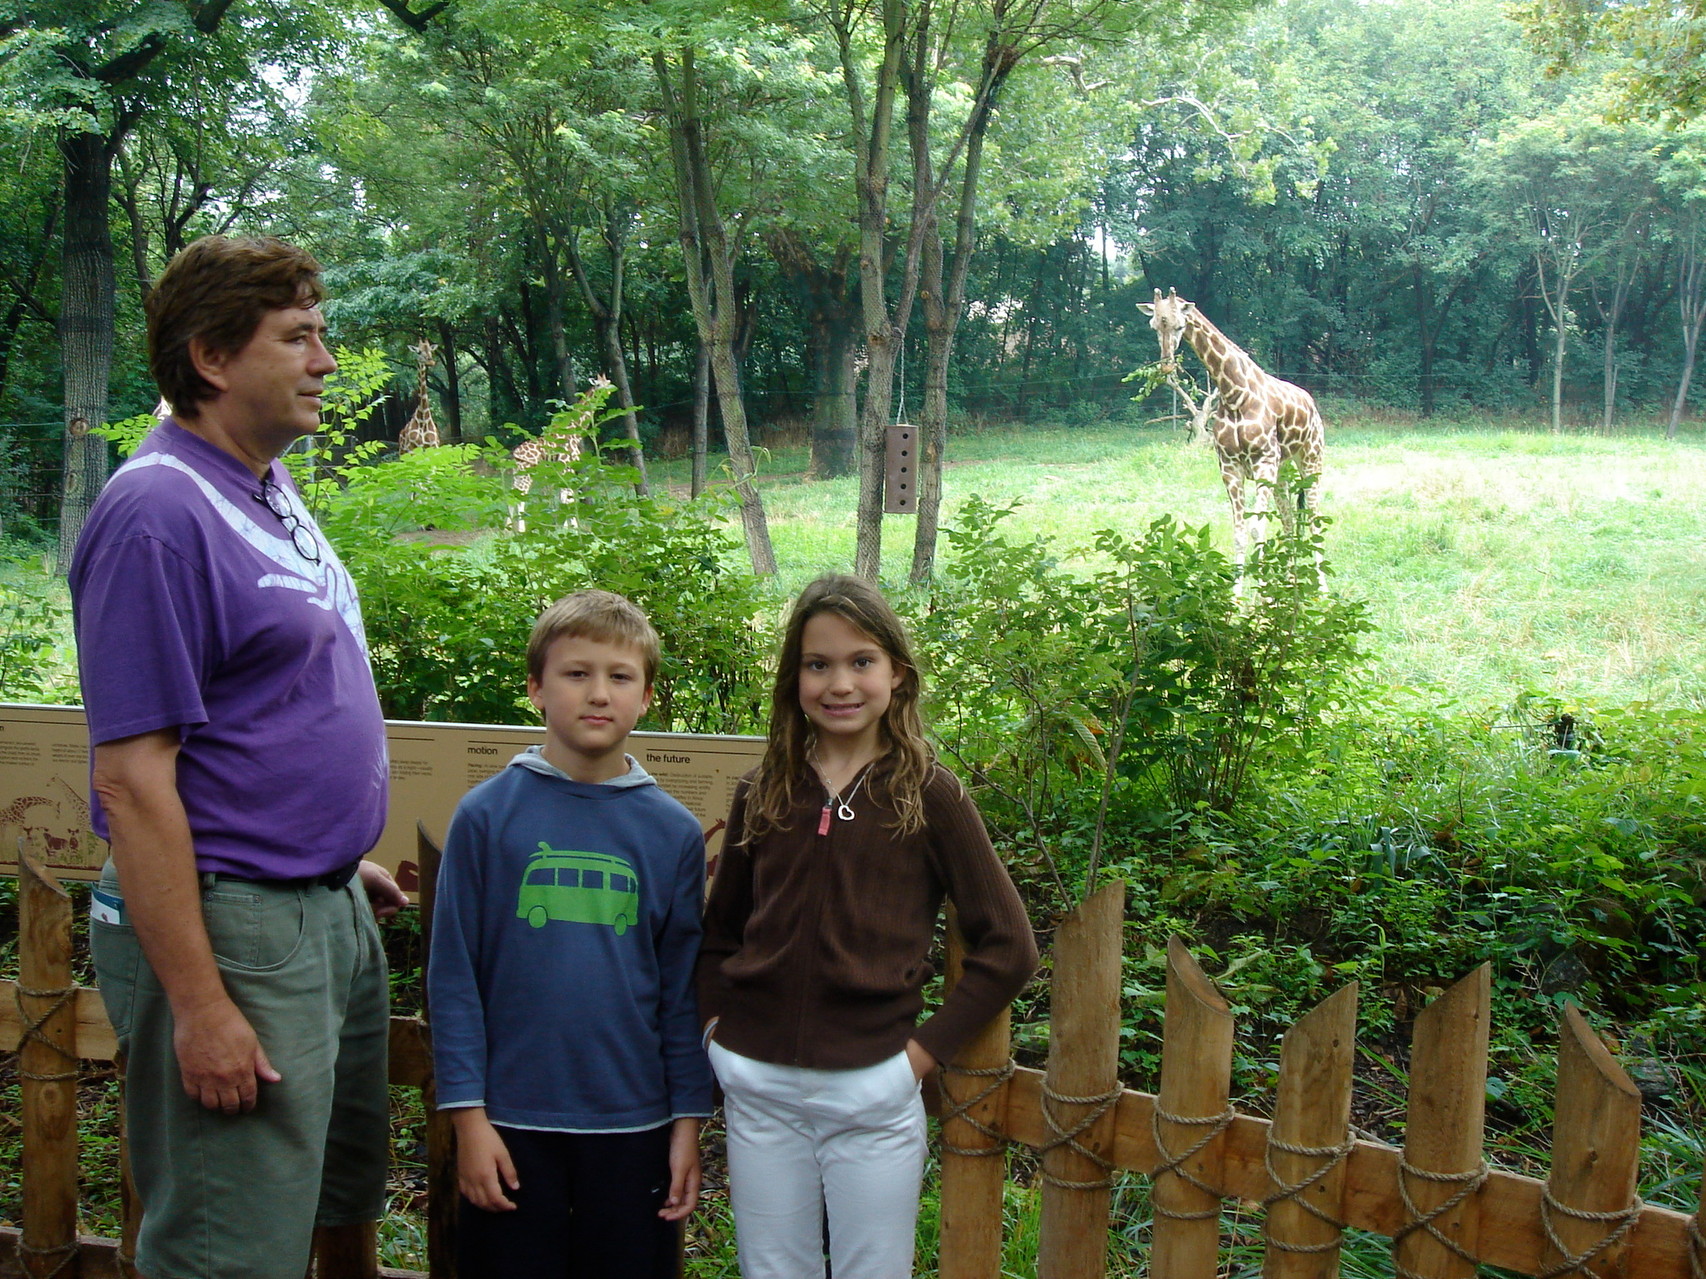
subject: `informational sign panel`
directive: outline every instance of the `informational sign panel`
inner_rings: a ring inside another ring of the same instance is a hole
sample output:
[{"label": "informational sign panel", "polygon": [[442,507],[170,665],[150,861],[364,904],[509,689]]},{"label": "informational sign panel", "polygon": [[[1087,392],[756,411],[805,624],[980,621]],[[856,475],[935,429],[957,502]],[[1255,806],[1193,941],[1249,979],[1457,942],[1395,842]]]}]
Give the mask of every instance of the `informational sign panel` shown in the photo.
[{"label": "informational sign panel", "polygon": [[[81,708],[0,704],[0,874],[15,874],[20,837],[39,834],[48,852],[48,866],[65,879],[95,879],[106,857],[106,845],[89,830],[87,733]],[[387,721],[391,776],[389,819],[379,843],[370,856],[392,870],[406,889],[416,888],[417,820],[435,841],[441,841],[457,802],[470,788],[501,770],[517,753],[544,740],[543,728]],[[630,739],[629,752],[698,818],[707,837],[707,855],[714,858],[736,780],[758,763],[765,745],[762,738],[636,732]]]}]

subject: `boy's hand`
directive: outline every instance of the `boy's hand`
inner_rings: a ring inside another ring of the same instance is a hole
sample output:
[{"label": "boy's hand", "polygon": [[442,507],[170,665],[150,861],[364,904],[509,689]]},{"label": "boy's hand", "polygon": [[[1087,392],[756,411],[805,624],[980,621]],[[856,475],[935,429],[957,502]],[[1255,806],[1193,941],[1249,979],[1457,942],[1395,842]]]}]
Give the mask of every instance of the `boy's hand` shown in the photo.
[{"label": "boy's hand", "polygon": [[477,1207],[488,1212],[513,1211],[517,1206],[503,1191],[519,1189],[519,1182],[512,1160],[501,1137],[486,1117],[484,1107],[469,1107],[453,1111],[453,1123],[457,1138],[458,1185],[461,1193]]},{"label": "boy's hand", "polygon": [[673,1122],[669,1152],[670,1188],[663,1207],[659,1212],[660,1218],[672,1222],[682,1220],[693,1212],[697,1205],[701,1181],[699,1142],[700,1120],[696,1118],[681,1118]]}]

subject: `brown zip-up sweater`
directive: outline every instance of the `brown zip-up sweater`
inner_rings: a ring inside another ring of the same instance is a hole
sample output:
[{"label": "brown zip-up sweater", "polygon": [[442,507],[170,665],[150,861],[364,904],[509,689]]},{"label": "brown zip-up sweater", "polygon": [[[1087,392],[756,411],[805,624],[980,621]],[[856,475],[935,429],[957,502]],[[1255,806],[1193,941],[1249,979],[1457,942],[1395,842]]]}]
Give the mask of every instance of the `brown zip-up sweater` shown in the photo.
[{"label": "brown zip-up sweater", "polygon": [[[852,821],[832,816],[823,835],[823,797],[803,797],[784,828],[743,844],[750,776],[737,786],[722,853],[711,885],[697,972],[701,1018],[719,1017],[715,1040],[735,1053],[769,1063],[832,1069],[862,1068],[894,1055],[913,1037],[939,1061],[946,1062],[1017,994],[1035,970],[1038,952],[1024,908],[993,848],[974,805],[952,774],[938,766],[925,787],[925,829],[902,836],[881,792],[854,800]],[[936,1013],[918,1025],[923,987],[934,971],[927,958],[943,897],[954,903],[967,952],[963,976]]]}]

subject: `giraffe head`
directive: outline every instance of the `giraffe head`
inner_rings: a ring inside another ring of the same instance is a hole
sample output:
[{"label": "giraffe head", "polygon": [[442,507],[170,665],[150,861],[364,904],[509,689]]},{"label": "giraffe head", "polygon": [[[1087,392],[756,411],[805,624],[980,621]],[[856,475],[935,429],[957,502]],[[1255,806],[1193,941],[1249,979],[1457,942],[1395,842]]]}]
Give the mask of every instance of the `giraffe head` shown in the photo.
[{"label": "giraffe head", "polygon": [[1150,325],[1157,333],[1161,351],[1160,366],[1165,373],[1176,372],[1178,344],[1185,328],[1187,314],[1195,309],[1193,304],[1178,297],[1175,289],[1171,289],[1165,298],[1159,289],[1155,289],[1153,304],[1138,304],[1138,309],[1150,317]]}]

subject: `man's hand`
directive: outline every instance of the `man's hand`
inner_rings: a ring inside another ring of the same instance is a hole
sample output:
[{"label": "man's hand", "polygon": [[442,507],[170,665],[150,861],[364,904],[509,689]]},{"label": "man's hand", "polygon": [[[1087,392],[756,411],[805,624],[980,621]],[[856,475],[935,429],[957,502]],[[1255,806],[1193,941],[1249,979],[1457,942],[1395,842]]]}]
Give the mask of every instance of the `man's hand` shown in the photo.
[{"label": "man's hand", "polygon": [[407,897],[386,868],[372,861],[363,859],[358,866],[358,875],[377,919],[386,919],[396,915],[408,902]]},{"label": "man's hand", "polygon": [[915,1079],[920,1081],[938,1066],[937,1060],[915,1040],[909,1039],[906,1044],[905,1051]]},{"label": "man's hand", "polygon": [[283,1078],[271,1065],[250,1024],[229,998],[187,1011],[174,1011],[174,1048],[185,1093],[208,1109],[216,1109],[230,1115],[255,1109],[259,1082],[277,1083]]},{"label": "man's hand", "polygon": [[673,1122],[669,1151],[670,1187],[663,1207],[659,1212],[660,1218],[672,1222],[682,1220],[693,1212],[697,1205],[701,1182],[701,1170],[699,1144],[700,1120],[696,1118],[680,1118]]},{"label": "man's hand", "polygon": [[205,929],[192,837],[175,781],[179,745],[177,729],[166,729],[94,745],[92,782],[109,820],[111,851],[129,917],[146,958],[171,1003],[174,1025],[174,1048],[185,1093],[207,1108],[234,1114],[254,1109],[259,1083],[280,1081],[249,1023],[228,995]]},{"label": "man's hand", "polygon": [[477,1207],[490,1212],[515,1210],[517,1205],[503,1192],[518,1190],[520,1183],[510,1155],[501,1137],[487,1118],[483,1107],[469,1107],[452,1110],[452,1120],[457,1139],[458,1183],[462,1194]]}]

